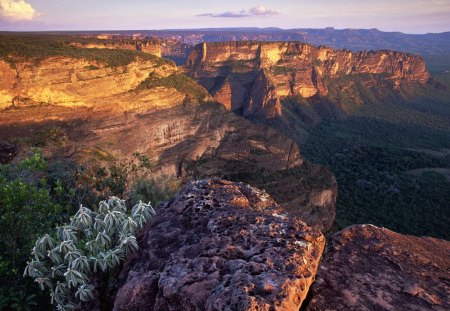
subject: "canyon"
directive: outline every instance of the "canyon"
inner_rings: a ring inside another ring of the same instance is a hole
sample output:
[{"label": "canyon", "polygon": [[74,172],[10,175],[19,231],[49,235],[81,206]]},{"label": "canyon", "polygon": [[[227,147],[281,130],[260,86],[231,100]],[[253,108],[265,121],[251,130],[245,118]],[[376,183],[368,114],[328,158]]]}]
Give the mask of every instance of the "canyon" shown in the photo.
[{"label": "canyon", "polygon": [[[325,119],[344,119],[357,114],[360,110],[393,95],[399,101],[424,89],[443,90],[442,85],[432,79],[421,56],[387,50],[355,52],[296,42],[231,42],[201,43],[191,48],[178,42],[163,43],[139,38],[129,41],[112,37],[82,40],[78,38],[60,44],[57,49],[36,55],[33,43],[30,55],[9,53],[0,58],[0,162],[5,163],[23,158],[37,140],[47,160],[71,159],[82,165],[93,167],[132,159],[135,154],[145,155],[150,163],[152,176],[169,178],[184,184],[174,196],[158,205],[156,214],[138,234],[139,250],[126,260],[106,298],[98,292],[87,308],[93,310],[326,310],[337,307],[355,311],[362,308],[396,310],[422,309],[445,310],[448,306],[450,276],[446,260],[450,246],[448,241],[424,237],[413,237],[370,225],[356,225],[341,230],[335,224],[338,184],[329,167],[312,163],[305,157],[299,144],[312,128]],[[189,53],[183,67],[158,56],[169,54],[182,60],[184,53]],[[362,147],[349,148],[352,158],[363,154]],[[357,187],[371,184],[358,179]]]},{"label": "canyon", "polygon": [[[129,159],[136,153],[147,155],[152,165],[153,177],[194,178],[210,176],[224,176],[245,179],[244,175],[272,177],[271,185],[266,185],[267,190],[274,195],[282,189],[284,184],[290,183],[294,175],[303,176],[304,183],[293,183],[292,191],[287,195],[282,195],[281,203],[294,213],[300,213],[308,219],[314,227],[326,231],[330,229],[334,219],[337,188],[334,177],[328,170],[304,161],[296,144],[272,128],[256,125],[224,109],[220,104],[206,102],[212,98],[202,87],[180,73],[178,68],[171,62],[158,59],[150,60],[137,59],[128,65],[115,67],[87,60],[62,57],[50,57],[35,63],[26,61],[18,62],[13,66],[6,62],[0,62],[2,77],[2,111],[0,115],[0,132],[2,139],[19,144],[33,135],[56,129],[65,140],[63,145],[48,144],[44,149],[45,153],[52,158],[70,158],[82,163],[93,165]],[[178,79],[191,87],[181,89],[178,84],[169,84]],[[155,86],[144,87],[149,79],[152,83],[166,81]],[[292,172],[289,176],[276,175],[281,171]],[[299,201],[303,207],[299,209]]]}]

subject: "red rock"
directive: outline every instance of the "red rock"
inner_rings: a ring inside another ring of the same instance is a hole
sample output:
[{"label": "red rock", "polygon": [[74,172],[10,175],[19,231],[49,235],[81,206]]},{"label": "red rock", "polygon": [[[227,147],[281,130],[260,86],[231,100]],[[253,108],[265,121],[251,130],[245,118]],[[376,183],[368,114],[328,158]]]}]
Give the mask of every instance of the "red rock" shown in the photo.
[{"label": "red rock", "polygon": [[347,228],[336,234],[330,239],[328,249],[321,263],[316,282],[312,288],[312,298],[306,310],[336,310],[450,310],[450,242],[433,238],[402,235],[384,228],[379,228],[372,225],[358,225]]},{"label": "red rock", "polygon": [[[288,96],[300,96],[304,98],[321,97],[327,96],[332,89],[349,92],[355,104],[360,105],[363,101],[358,89],[353,87],[360,79],[368,90],[375,85],[380,89],[386,88],[390,91],[397,89],[404,84],[413,84],[424,85],[430,78],[422,57],[406,53],[386,50],[355,52],[324,47],[317,47],[299,42],[272,42],[238,41],[228,42],[202,43],[195,46],[187,59],[185,67],[192,77],[196,78],[214,97],[228,109],[242,111],[243,116],[261,116],[271,119],[282,115],[281,100]],[[347,107],[339,107],[346,111]],[[338,100],[336,106],[342,101]]]},{"label": "red rock", "polygon": [[309,228],[300,219],[277,216],[281,209],[266,193],[246,185],[217,179],[196,181],[187,185],[167,205],[158,207],[157,216],[145,227],[139,239],[140,249],[134,259],[128,261],[119,279],[122,283],[114,302],[114,310],[298,310],[305,298],[316,271],[324,245],[324,238],[320,233]]}]

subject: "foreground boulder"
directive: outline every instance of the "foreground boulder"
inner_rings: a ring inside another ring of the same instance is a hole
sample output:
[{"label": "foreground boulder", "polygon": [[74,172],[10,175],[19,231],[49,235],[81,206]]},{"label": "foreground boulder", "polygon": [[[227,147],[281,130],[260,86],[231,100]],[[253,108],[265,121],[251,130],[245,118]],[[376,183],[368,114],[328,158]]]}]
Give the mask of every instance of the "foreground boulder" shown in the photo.
[{"label": "foreground boulder", "polygon": [[323,259],[316,282],[312,288],[313,297],[306,310],[450,310],[450,242],[427,237],[418,237],[402,235],[384,228],[380,228],[370,225],[360,225],[347,228],[333,236],[329,242],[329,249]]},{"label": "foreground boulder", "polygon": [[299,310],[313,281],[325,242],[322,234],[306,226],[300,219],[283,217],[276,203],[264,192],[246,185],[217,179],[196,181],[185,186],[171,202],[158,208],[158,214],[144,229],[139,239],[140,251],[126,263],[119,279],[121,286],[114,300],[114,310]]}]

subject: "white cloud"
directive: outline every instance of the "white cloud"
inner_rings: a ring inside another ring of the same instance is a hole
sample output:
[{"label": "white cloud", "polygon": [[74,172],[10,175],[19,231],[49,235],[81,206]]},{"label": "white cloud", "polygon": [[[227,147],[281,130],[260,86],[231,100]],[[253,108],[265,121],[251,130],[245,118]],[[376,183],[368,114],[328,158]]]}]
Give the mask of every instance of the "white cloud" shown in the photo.
[{"label": "white cloud", "polygon": [[30,4],[23,0],[0,0],[0,15],[4,18],[12,21],[31,20],[37,16],[37,12]]},{"label": "white cloud", "polygon": [[255,7],[247,10],[242,10],[238,12],[229,11],[221,13],[207,13],[196,15],[199,16],[219,17],[232,18],[240,18],[244,17],[259,16],[276,15],[279,13],[278,12],[271,10],[267,9],[264,5],[259,5]]},{"label": "white cloud", "polygon": [[250,15],[274,15],[278,14],[278,12],[267,9],[266,7],[262,5],[259,5],[255,7],[250,9],[249,12]]}]

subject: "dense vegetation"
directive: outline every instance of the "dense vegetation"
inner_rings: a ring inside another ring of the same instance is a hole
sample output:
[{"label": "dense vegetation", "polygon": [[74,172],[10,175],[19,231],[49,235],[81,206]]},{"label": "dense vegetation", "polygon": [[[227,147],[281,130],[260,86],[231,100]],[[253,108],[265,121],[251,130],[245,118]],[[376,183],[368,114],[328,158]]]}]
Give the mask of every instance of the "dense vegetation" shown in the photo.
[{"label": "dense vegetation", "polygon": [[74,41],[70,36],[54,35],[25,34],[14,34],[0,33],[0,58],[10,63],[14,64],[18,58],[38,62],[48,57],[55,56],[59,56],[75,58],[81,58],[102,63],[110,67],[124,66],[130,64],[138,57],[145,60],[153,60],[161,65],[174,63],[171,61],[162,59],[151,54],[136,51],[117,49],[102,49],[92,48],[92,49],[76,47],[70,44]]},{"label": "dense vegetation", "polygon": [[303,146],[303,155],[314,161],[328,166],[337,177],[339,191],[336,222],[339,228],[358,223],[371,223],[388,228],[401,233],[432,236],[450,240],[449,228],[450,218],[450,181],[440,174],[431,171],[416,175],[411,174],[412,170],[427,168],[450,168],[450,154],[446,156],[433,156],[429,151],[450,148],[450,132],[436,131],[398,125],[368,118],[353,118],[339,122],[324,122],[313,130],[310,137]]},{"label": "dense vegetation", "polygon": [[[371,81],[370,75],[362,75],[350,78],[345,76],[326,81],[330,92],[328,97],[306,99],[298,96],[285,99],[282,105],[283,118],[255,121],[273,126],[299,143],[303,156],[310,161],[327,166],[336,176],[339,190],[336,223],[338,228],[359,223],[371,223],[403,233],[418,235],[425,235],[449,239],[450,207],[450,182],[448,178],[450,170],[450,103],[449,99],[450,75],[443,69],[433,76],[435,80],[424,86],[404,84],[401,89],[393,89],[393,85],[367,87],[364,85]],[[440,62],[437,58],[434,67]]]},{"label": "dense vegetation", "polygon": [[[71,160],[54,160],[48,163],[39,149],[33,148],[31,153],[22,160],[0,165],[0,247],[5,250],[0,257],[0,310],[30,310],[38,303],[40,310],[50,309],[48,293],[39,291],[31,280],[22,277],[31,250],[37,237],[52,231],[56,227],[70,222],[69,217],[75,213],[81,203],[97,212],[97,203],[111,196],[119,196],[134,205],[141,201],[150,202],[154,205],[171,195],[176,188],[165,187],[169,182],[151,178],[151,164],[147,156],[135,153],[133,161],[121,162],[112,160],[100,162],[92,161],[90,166],[80,165]],[[45,146],[48,140],[39,136],[39,140],[33,141],[33,145]],[[53,133],[56,131],[46,131],[46,133]]]}]

